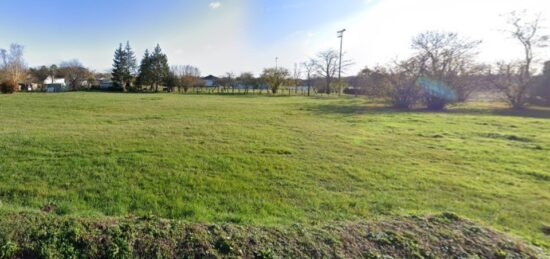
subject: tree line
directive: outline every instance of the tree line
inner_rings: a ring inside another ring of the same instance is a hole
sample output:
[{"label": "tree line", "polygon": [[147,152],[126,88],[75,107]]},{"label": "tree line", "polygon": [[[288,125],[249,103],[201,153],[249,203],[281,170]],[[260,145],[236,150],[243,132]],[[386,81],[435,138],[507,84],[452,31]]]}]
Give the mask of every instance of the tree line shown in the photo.
[{"label": "tree line", "polygon": [[28,68],[23,58],[23,46],[13,43],[8,50],[0,49],[0,81],[13,85],[30,82],[42,83],[48,78],[64,77],[70,91],[97,88],[99,79],[113,81],[110,90],[130,92],[157,92],[162,91],[187,93],[191,89],[198,92],[203,90],[234,93],[236,88],[241,93],[268,90],[273,94],[279,94],[283,88],[290,94],[340,94],[344,93],[387,99],[396,107],[408,109],[420,106],[435,110],[442,110],[450,103],[463,102],[481,92],[495,96],[507,102],[511,107],[520,109],[531,103],[541,103],[550,105],[550,63],[546,63],[543,73],[537,73],[537,50],[548,46],[549,37],[541,33],[540,17],[531,18],[524,13],[514,12],[507,16],[508,34],[523,46],[523,60],[501,61],[491,64],[476,63],[480,41],[469,39],[452,32],[428,31],[415,36],[411,42],[412,56],[383,65],[363,68],[357,76],[337,77],[339,70],[345,72],[353,62],[340,57],[339,53],[332,49],[319,52],[316,56],[294,66],[292,70],[278,66],[263,69],[258,78],[248,72],[238,75],[227,73],[216,80],[214,87],[206,88],[199,69],[190,65],[169,66],[168,59],[158,44],[152,51],[146,50],[139,64],[129,42],[120,45],[114,52],[113,65],[111,73],[97,73],[86,68],[77,60],[67,61],[57,65]]},{"label": "tree line", "polygon": [[20,86],[28,84],[37,83],[43,84],[49,77],[52,81],[58,77],[64,77],[68,86],[72,90],[80,90],[90,86],[95,74],[85,67],[77,59],[62,62],[58,65],[44,66],[33,68],[28,67],[23,57],[24,47],[18,44],[11,44],[10,49],[0,49],[0,86],[1,93],[11,93],[19,90]]},{"label": "tree line", "polygon": [[[339,56],[338,52],[332,49],[319,52],[315,57],[294,66],[293,71],[283,67],[265,68],[258,78],[251,73],[243,73],[238,76],[228,72],[217,81],[217,90],[234,92],[236,84],[247,93],[251,90],[268,88],[272,94],[278,94],[283,87],[290,92],[298,93],[298,87],[302,87],[300,91],[303,95],[320,94],[339,94],[345,93],[388,99],[394,107],[408,109],[419,106],[434,110],[441,110],[451,103],[468,101],[475,94],[484,93],[507,102],[512,108],[522,109],[529,103],[550,104],[550,63],[546,63],[544,72],[538,76],[534,65],[538,60],[535,55],[536,49],[547,47],[549,37],[541,34],[540,17],[530,19],[526,13],[512,12],[507,16],[508,34],[523,46],[523,60],[501,61],[491,64],[483,64],[476,62],[478,48],[482,41],[465,38],[454,32],[432,31],[421,33],[412,39],[411,46],[414,53],[411,57],[394,61],[387,65],[365,68],[356,76],[341,78],[337,77],[339,70],[345,72],[352,62]],[[192,88],[203,88],[199,70],[191,66],[179,66],[169,67],[165,56],[158,45],[151,54],[146,51],[133,80],[115,80],[119,86],[126,84],[127,91],[133,86],[134,91],[158,91],[158,86],[163,85],[169,91],[176,90],[186,92]],[[128,42],[125,49],[121,45],[115,53],[115,60],[113,70],[113,78],[132,78],[130,71],[134,71],[136,65]],[[120,61],[124,59],[125,53],[130,53],[127,59],[132,61],[124,68],[119,68]]]},{"label": "tree line", "polygon": [[178,65],[170,67],[168,61],[167,55],[163,53],[159,44],[150,52],[147,48],[138,67],[137,60],[129,42],[124,46],[121,44],[115,51],[111,76],[114,89],[129,92],[147,92],[145,91],[159,92],[160,87],[166,88],[170,92],[177,88],[180,93],[182,91],[187,92],[189,88],[195,87],[201,84],[199,69],[190,65]]},{"label": "tree line", "polygon": [[525,13],[513,12],[507,16],[508,31],[509,36],[521,44],[524,59],[509,61],[500,61],[494,64],[482,64],[475,62],[478,53],[477,49],[482,41],[463,38],[456,33],[431,31],[419,34],[412,40],[411,45],[415,53],[412,57],[395,61],[389,65],[363,69],[356,78],[356,84],[360,86],[356,93],[381,98],[388,98],[395,107],[408,109],[421,104],[432,110],[443,110],[449,103],[463,102],[471,98],[473,94],[481,92],[491,94],[506,102],[513,108],[521,109],[530,103],[537,103],[550,105],[550,62],[546,62],[542,75],[537,75],[534,63],[538,60],[535,54],[535,50],[547,47],[549,42],[549,36],[541,34],[540,16],[530,20]]}]

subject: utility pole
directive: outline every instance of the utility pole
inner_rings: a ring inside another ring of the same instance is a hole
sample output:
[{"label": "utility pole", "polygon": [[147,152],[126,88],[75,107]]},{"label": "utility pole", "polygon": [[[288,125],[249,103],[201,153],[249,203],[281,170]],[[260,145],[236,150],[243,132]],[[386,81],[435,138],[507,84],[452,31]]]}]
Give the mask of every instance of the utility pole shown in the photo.
[{"label": "utility pole", "polygon": [[276,70],[278,70],[278,59],[280,58],[276,57],[275,60],[276,66]]},{"label": "utility pole", "polygon": [[343,43],[343,39],[344,33],[346,30],[347,29],[343,29],[337,32],[339,37],[337,38],[340,38],[340,48],[339,59],[339,63],[338,82],[338,86],[339,90],[338,94],[339,96],[342,92],[342,84],[341,77],[342,67]]},{"label": "utility pole", "polygon": [[337,32],[339,37],[337,38],[340,38],[340,46],[339,63],[339,71],[338,75],[339,81],[341,78],[342,63],[343,45],[343,39],[344,33],[346,30],[347,29],[343,29]]}]

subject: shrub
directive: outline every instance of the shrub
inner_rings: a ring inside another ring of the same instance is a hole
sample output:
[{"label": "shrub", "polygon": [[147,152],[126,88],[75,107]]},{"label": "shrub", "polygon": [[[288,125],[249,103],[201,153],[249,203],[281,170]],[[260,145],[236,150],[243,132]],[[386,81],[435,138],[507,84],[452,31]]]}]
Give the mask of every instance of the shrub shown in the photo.
[{"label": "shrub", "polygon": [[421,71],[421,63],[414,58],[413,58],[400,62],[389,68],[386,80],[389,88],[389,95],[393,106],[402,109],[410,109],[418,102],[421,95],[421,89],[417,83],[417,79],[420,77],[419,71]]},{"label": "shrub", "polygon": [[413,83],[405,81],[406,82],[399,82],[393,85],[390,96],[393,107],[401,109],[410,109],[418,101],[419,97],[419,93],[420,91],[418,87]]},{"label": "shrub", "polygon": [[530,96],[531,100],[528,100],[533,104],[550,106],[550,73],[548,73],[548,74],[540,76],[535,80],[534,81],[532,89],[532,93],[530,93]]},{"label": "shrub", "polygon": [[11,80],[5,80],[7,81],[3,81],[0,85],[0,92],[4,93],[5,94],[10,94],[16,92],[18,88],[18,86],[16,82]]},{"label": "shrub", "polygon": [[447,99],[432,95],[428,94],[424,97],[424,102],[427,108],[427,109],[437,111],[443,110],[449,102]]},{"label": "shrub", "polygon": [[441,80],[435,80],[428,77],[423,76],[417,79],[416,84],[422,88],[422,100],[423,102],[429,110],[443,110],[447,104],[457,101],[457,97],[455,92],[451,86],[447,83]]}]

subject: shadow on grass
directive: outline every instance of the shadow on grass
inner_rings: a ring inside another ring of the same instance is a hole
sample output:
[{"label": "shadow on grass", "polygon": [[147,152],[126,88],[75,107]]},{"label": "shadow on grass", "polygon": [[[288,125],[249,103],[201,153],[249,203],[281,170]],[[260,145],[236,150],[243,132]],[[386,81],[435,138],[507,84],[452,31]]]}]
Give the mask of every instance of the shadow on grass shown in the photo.
[{"label": "shadow on grass", "polygon": [[454,108],[443,111],[443,113],[455,114],[476,115],[494,115],[501,116],[520,117],[531,118],[546,119],[550,119],[550,109],[546,108],[539,107],[535,107],[518,110],[507,108],[466,108],[462,107],[460,108]]},{"label": "shadow on grass", "polygon": [[412,114],[410,113],[420,114],[424,113],[429,114],[471,115],[491,115],[532,118],[545,119],[550,119],[550,108],[534,107],[521,110],[517,110],[506,108],[474,107],[475,108],[463,107],[452,107],[443,111],[434,111],[420,108],[408,110],[404,109],[397,109],[380,103],[374,104],[365,103],[345,104],[331,104],[307,105],[304,109],[320,114],[340,114],[344,115],[363,114],[394,114],[403,113]]}]

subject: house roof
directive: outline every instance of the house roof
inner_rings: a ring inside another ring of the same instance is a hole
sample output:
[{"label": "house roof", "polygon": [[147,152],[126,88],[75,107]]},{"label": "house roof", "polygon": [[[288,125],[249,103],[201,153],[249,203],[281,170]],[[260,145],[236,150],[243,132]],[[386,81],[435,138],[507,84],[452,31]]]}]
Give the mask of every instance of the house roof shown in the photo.
[{"label": "house roof", "polygon": [[52,79],[51,76],[49,76],[44,80],[44,84],[65,84],[65,78],[54,78],[52,83]]},{"label": "house roof", "polygon": [[204,80],[217,80],[218,78],[212,75],[208,75],[208,76],[201,78]]}]

